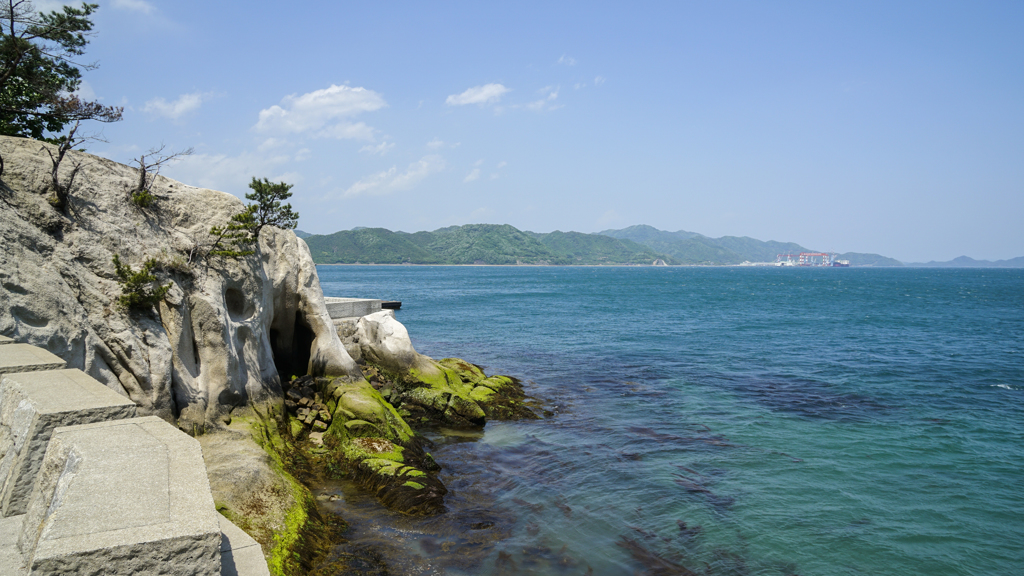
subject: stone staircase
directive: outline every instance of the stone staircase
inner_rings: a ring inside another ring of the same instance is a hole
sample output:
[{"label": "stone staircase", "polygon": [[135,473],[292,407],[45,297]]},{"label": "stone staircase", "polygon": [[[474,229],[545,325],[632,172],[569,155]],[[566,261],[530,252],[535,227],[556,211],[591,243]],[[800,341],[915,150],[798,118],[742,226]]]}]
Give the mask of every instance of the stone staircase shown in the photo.
[{"label": "stone staircase", "polygon": [[157,417],[136,417],[136,405],[81,371],[67,368],[65,361],[41,348],[19,343],[0,334],[0,576],[99,574],[115,576],[141,574],[176,575],[270,576],[260,545],[215,510],[199,442]]}]

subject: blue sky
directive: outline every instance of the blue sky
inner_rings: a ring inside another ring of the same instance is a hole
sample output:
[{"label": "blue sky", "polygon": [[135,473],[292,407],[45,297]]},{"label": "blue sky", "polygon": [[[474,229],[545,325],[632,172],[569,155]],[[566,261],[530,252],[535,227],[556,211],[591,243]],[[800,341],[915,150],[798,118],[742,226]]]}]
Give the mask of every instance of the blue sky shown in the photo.
[{"label": "blue sky", "polygon": [[525,230],[593,232],[643,223],[663,229],[797,242],[812,249],[882,253],[904,261],[945,260],[964,254],[988,260],[1024,256],[1024,2],[515,2],[317,2],[303,3],[102,0],[87,57],[101,67],[85,74],[85,94],[125,107],[125,121],[100,128],[110,143],[93,145],[91,151],[124,162],[157,145],[197,152],[162,173],[187,183],[244,195],[253,175],[292,183],[301,229],[319,234],[366,225],[413,232],[466,223],[507,223]]}]

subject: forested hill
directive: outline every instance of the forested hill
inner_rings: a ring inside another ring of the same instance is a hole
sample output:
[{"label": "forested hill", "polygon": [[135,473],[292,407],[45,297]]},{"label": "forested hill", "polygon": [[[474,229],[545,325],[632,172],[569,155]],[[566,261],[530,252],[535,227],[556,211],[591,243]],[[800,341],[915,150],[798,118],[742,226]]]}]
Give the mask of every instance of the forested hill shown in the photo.
[{"label": "forested hill", "polygon": [[[599,233],[619,239],[628,239],[665,254],[684,264],[739,264],[746,261],[753,262],[773,262],[778,254],[795,254],[814,251],[794,243],[770,241],[762,241],[747,237],[726,236],[718,238],[711,238],[696,233],[684,231],[671,232],[659,230],[648,225],[636,225],[624,229],[603,231]],[[837,259],[845,259],[855,266],[902,266],[902,262],[876,254],[849,253],[837,254]]]},{"label": "forested hill", "polygon": [[[812,251],[797,244],[771,241],[766,242],[747,237],[712,238],[685,231],[669,232],[642,225],[619,230],[607,230],[598,234],[566,232],[537,233],[519,230],[511,225],[474,224],[413,233],[395,232],[382,228],[358,228],[327,235],[303,235],[317,264],[403,264],[547,264],[551,265],[650,264],[659,259],[668,264],[696,264],[719,265],[774,261],[777,254]],[[838,256],[856,266],[900,266],[901,262],[875,254],[846,253]]]},{"label": "forested hill", "polygon": [[429,232],[394,232],[381,228],[363,228],[337,232],[329,235],[310,235],[305,238],[315,262],[319,264],[350,264],[354,263],[399,264],[487,264],[496,265],[519,264],[579,265],[616,264],[651,264],[660,258],[669,264],[677,264],[676,260],[630,240],[624,240],[601,235],[572,232],[556,232],[541,234],[521,231],[509,225],[493,225],[475,224],[444,228]]}]

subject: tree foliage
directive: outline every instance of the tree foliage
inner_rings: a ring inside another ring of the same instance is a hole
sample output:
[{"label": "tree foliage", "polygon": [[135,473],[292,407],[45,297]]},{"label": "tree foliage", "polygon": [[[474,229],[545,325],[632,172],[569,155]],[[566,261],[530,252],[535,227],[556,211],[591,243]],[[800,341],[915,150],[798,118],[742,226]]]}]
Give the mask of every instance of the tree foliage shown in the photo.
[{"label": "tree foliage", "polygon": [[142,309],[148,309],[159,303],[170,289],[171,284],[152,286],[158,280],[151,270],[158,266],[157,260],[150,258],[144,263],[141,269],[137,271],[122,263],[119,256],[115,254],[113,260],[118,281],[122,288],[122,294],[118,299],[118,304],[123,310]]},{"label": "tree foliage", "polygon": [[286,183],[271,183],[266,177],[261,180],[254,177],[249,186],[254,192],[246,194],[246,198],[255,202],[248,207],[254,209],[253,216],[256,223],[253,234],[256,238],[264,226],[273,226],[285,229],[295,229],[299,217],[298,213],[294,212],[290,204],[282,204],[283,200],[290,198],[292,194],[289,190],[294,186]]},{"label": "tree foliage", "polygon": [[91,16],[99,5],[83,3],[79,7],[63,6],[61,10],[47,13],[36,12],[30,0],[0,0],[0,134],[45,139],[45,133],[61,133],[66,125],[82,120],[119,121],[124,109],[82,100],[74,94],[81,84],[81,70],[94,69],[95,65],[78,63],[75,58],[83,55],[92,29]]},{"label": "tree foliage", "polygon": [[242,257],[254,254],[252,247],[257,237],[257,223],[255,217],[256,206],[250,205],[242,212],[234,215],[229,223],[223,226],[213,226],[209,232],[214,238],[214,242],[207,254],[212,255],[234,258]]}]

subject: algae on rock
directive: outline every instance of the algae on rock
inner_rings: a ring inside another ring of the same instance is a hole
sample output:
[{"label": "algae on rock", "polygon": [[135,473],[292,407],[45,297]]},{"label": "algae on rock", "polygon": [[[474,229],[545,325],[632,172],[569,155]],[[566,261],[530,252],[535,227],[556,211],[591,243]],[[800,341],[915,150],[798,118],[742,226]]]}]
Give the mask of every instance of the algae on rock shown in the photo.
[{"label": "algae on rock", "polygon": [[393,311],[387,310],[359,318],[355,331],[339,327],[339,333],[348,349],[358,346],[360,359],[382,378],[390,382],[381,388],[388,392],[388,400],[416,423],[441,425],[456,428],[472,428],[484,426],[487,418],[508,419],[538,418],[536,414],[524,403],[525,396],[520,381],[507,376],[486,376],[478,366],[457,358],[448,358],[438,361],[416,352],[406,329],[394,316]]},{"label": "algae on rock", "polygon": [[289,431],[301,440],[310,418],[301,419],[303,407],[324,402],[331,415],[329,427],[322,433],[315,430],[308,432],[308,440],[325,446],[320,451],[324,458],[343,463],[349,467],[356,481],[376,495],[386,506],[408,514],[431,514],[443,511],[443,499],[448,489],[435,477],[440,468],[424,449],[425,440],[414,432],[391,404],[366,379],[349,377],[331,378],[306,378],[295,379],[286,385],[286,409],[289,414]]}]

